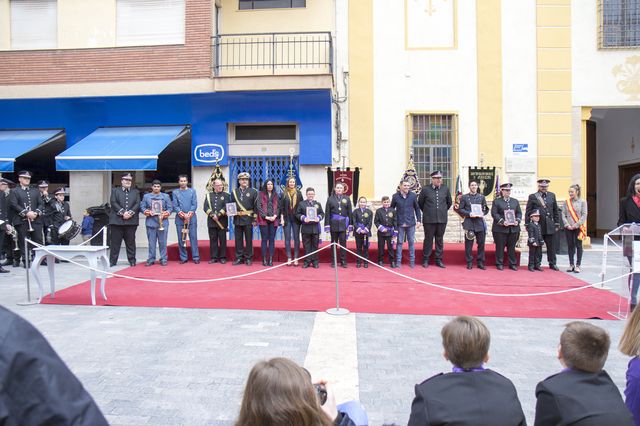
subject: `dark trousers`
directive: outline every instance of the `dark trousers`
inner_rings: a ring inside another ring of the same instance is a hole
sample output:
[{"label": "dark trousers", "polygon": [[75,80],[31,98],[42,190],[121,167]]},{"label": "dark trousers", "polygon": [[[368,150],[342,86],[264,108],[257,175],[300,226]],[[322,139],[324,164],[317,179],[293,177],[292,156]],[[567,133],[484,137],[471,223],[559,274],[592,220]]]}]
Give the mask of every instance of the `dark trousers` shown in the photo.
[{"label": "dark trousers", "polygon": [[124,239],[126,249],[126,253],[129,263],[135,263],[136,259],[136,247],[135,236],[137,228],[137,225],[115,225],[113,224],[109,226],[111,230],[110,257],[110,263],[112,266],[117,264],[121,245]]},{"label": "dark trousers", "polygon": [[533,246],[530,244],[528,245],[529,249],[529,253],[528,268],[540,267],[540,262],[538,261],[539,257],[539,255],[542,251],[542,247],[540,246]]},{"label": "dark trousers", "polygon": [[273,258],[275,251],[275,236],[277,228],[273,223],[268,223],[265,225],[260,225],[261,243],[261,250],[263,259],[268,258]]},{"label": "dark trousers", "polygon": [[58,231],[59,227],[60,226],[55,226],[51,228],[51,237],[53,244],[60,245],[69,245],[70,241],[69,240],[60,238]]},{"label": "dark trousers", "polygon": [[443,256],[444,243],[443,239],[446,228],[446,223],[431,224],[425,223],[424,226],[425,238],[423,244],[423,264],[428,263],[430,257],[433,249],[433,243],[435,238],[435,261],[441,261]]},{"label": "dark trousers", "polygon": [[[312,234],[302,233],[302,239],[305,255],[313,252],[318,250],[319,240],[319,234]],[[312,263],[314,264],[318,263],[318,255],[317,253],[310,256],[304,258],[304,263],[308,265]]]},{"label": "dark trousers", "polygon": [[247,225],[235,225],[234,231],[235,233],[235,249],[236,259],[245,260],[251,260],[253,256],[253,246],[252,244],[253,228],[251,224]]},{"label": "dark trousers", "polygon": [[[356,253],[366,259],[369,259],[369,237],[364,235],[355,234],[356,249]],[[361,259],[357,259],[357,263],[361,263]],[[366,246],[364,245],[366,240]]]},{"label": "dark trousers", "polygon": [[210,244],[210,258],[213,260],[217,260],[226,259],[226,252],[227,238],[225,229],[220,229],[217,225],[213,227],[208,227],[208,232]]},{"label": "dark trousers", "polygon": [[394,264],[395,260],[395,252],[392,245],[392,236],[383,236],[379,233],[377,234],[378,244],[378,262],[384,262],[385,244],[387,249],[390,264]]},{"label": "dark trousers", "polygon": [[5,257],[7,261],[13,262],[14,256],[14,252],[17,253],[19,252],[15,248],[13,237],[9,235],[4,230],[4,243],[0,247],[0,251]]},{"label": "dark trousers", "polygon": [[5,243],[5,237],[6,233],[4,229],[0,229],[0,259],[4,259],[8,258],[5,251],[5,246],[4,241]]},{"label": "dark trousers", "polygon": [[[580,267],[583,253],[582,240],[579,240],[578,238],[580,231],[579,229],[569,230],[565,228],[565,232],[568,248],[568,252],[570,263],[570,265],[576,265]],[[578,262],[574,263],[574,256],[577,250],[577,261]]]},{"label": "dark trousers", "polygon": [[[483,232],[475,232],[475,240],[477,244],[477,264],[484,264],[485,260],[485,246],[486,232],[482,231]],[[472,252],[474,240],[470,240],[465,237],[465,257],[468,264],[471,264],[473,260]]]},{"label": "dark trousers", "polygon": [[503,265],[505,246],[507,249],[509,264],[511,266],[518,266],[516,263],[517,261],[515,249],[516,244],[519,238],[519,232],[513,233],[502,233],[494,232],[493,235],[495,243],[496,249],[496,265],[501,266]]},{"label": "dark trousers", "polygon": [[[41,224],[37,223],[32,223],[32,232],[29,231],[29,225],[27,221],[15,226],[18,233],[18,240],[21,258],[24,263],[25,261],[25,252],[24,254],[25,237],[36,243],[42,245],[44,244],[43,237],[43,228]],[[33,258],[33,246],[31,246],[30,249],[31,258]]]},{"label": "dark trousers", "polygon": [[[555,234],[547,234],[543,236],[547,250],[547,259],[550,266],[556,264],[556,249],[557,249],[555,241]],[[538,263],[541,264],[542,260],[542,252],[541,249],[538,255]]]},{"label": "dark trousers", "polygon": [[[338,232],[331,231],[331,242],[338,242],[342,247],[346,247],[346,231],[342,231]],[[341,263],[346,263],[346,251],[340,247],[339,254]],[[332,251],[332,262],[334,265],[336,261],[333,257],[333,249]],[[338,250],[337,246],[335,250]]]}]

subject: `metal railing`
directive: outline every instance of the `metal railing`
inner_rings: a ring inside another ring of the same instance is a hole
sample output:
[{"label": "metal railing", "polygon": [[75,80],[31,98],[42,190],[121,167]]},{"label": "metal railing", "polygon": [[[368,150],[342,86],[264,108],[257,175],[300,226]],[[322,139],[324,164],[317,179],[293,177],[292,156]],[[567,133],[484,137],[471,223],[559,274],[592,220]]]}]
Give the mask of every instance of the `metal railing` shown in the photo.
[{"label": "metal railing", "polygon": [[212,37],[213,59],[212,65],[214,76],[219,76],[227,71],[231,74],[245,73],[256,74],[290,74],[316,72],[331,74],[333,69],[333,44],[331,32],[281,32],[273,33],[223,34]]}]

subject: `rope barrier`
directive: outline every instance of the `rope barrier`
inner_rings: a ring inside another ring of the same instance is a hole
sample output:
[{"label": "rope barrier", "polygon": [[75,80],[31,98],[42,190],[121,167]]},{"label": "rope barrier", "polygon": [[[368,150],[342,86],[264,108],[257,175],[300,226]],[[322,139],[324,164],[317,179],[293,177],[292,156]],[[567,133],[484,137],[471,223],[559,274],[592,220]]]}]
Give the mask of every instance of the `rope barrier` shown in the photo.
[{"label": "rope barrier", "polygon": [[100,235],[101,236],[102,236],[104,240],[104,236],[101,234],[104,232],[106,232],[107,227],[105,226],[103,226],[97,233],[92,236],[87,240],[77,245],[83,246],[86,245],[95,238]]}]

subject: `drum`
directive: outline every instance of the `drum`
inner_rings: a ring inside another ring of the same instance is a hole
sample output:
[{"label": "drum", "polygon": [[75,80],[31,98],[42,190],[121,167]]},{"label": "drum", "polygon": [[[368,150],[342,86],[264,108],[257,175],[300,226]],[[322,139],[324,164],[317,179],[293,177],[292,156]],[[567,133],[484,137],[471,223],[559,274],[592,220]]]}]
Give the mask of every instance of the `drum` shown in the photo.
[{"label": "drum", "polygon": [[64,240],[69,241],[75,237],[81,230],[81,226],[76,223],[76,222],[72,220],[68,220],[61,225],[58,229],[58,238]]}]

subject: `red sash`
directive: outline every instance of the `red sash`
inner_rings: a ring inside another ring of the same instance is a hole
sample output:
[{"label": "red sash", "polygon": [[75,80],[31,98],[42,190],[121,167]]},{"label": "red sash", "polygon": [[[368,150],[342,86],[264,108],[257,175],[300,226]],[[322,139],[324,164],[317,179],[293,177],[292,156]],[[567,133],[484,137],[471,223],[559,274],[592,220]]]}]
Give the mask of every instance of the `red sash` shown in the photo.
[{"label": "red sash", "polygon": [[[577,223],[580,219],[580,218],[575,210],[574,206],[573,206],[570,198],[566,202],[567,207],[568,211],[575,223]],[[578,239],[582,241],[587,235],[586,234],[586,222],[579,227],[579,230]]]}]

